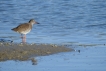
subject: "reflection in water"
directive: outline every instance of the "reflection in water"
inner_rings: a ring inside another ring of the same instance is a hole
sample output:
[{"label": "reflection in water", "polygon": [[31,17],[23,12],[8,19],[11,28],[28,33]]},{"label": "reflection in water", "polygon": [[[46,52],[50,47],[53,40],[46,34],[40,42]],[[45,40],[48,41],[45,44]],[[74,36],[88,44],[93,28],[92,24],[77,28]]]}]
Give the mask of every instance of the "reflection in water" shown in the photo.
[{"label": "reflection in water", "polygon": [[37,65],[37,60],[35,58],[31,58],[32,65]]}]

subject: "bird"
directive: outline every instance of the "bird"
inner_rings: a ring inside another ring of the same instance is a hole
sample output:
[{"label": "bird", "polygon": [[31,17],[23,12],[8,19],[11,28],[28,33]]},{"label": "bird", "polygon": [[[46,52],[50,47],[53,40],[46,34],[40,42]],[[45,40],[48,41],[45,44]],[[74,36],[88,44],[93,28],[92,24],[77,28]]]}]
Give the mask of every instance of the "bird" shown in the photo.
[{"label": "bird", "polygon": [[23,23],[12,29],[10,29],[16,32],[21,34],[22,42],[25,43],[26,41],[26,34],[28,34],[31,30],[34,24],[40,24],[33,19],[30,19],[29,22],[25,23]]}]

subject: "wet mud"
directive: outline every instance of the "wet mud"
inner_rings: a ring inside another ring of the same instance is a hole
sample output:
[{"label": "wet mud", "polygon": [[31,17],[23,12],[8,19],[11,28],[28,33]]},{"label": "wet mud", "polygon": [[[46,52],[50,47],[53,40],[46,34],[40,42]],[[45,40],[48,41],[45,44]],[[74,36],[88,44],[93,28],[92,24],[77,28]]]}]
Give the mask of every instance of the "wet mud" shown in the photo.
[{"label": "wet mud", "polygon": [[41,56],[50,55],[51,54],[55,54],[61,52],[68,52],[73,51],[73,49],[62,46],[58,46],[53,44],[21,44],[7,43],[0,43],[0,61],[13,60],[18,60],[22,61],[27,60],[31,58],[32,58],[32,61],[37,61],[35,60],[31,57]]}]

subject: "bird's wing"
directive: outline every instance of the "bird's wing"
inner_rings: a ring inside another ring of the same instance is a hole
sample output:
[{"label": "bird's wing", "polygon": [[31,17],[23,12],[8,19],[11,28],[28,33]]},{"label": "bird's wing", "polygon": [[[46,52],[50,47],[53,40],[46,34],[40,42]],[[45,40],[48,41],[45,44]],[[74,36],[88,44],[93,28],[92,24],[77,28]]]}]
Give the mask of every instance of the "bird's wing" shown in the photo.
[{"label": "bird's wing", "polygon": [[20,25],[12,29],[13,30],[18,31],[23,30],[23,31],[27,29],[28,27],[29,29],[29,24],[27,23],[23,23],[25,24],[20,24]]}]

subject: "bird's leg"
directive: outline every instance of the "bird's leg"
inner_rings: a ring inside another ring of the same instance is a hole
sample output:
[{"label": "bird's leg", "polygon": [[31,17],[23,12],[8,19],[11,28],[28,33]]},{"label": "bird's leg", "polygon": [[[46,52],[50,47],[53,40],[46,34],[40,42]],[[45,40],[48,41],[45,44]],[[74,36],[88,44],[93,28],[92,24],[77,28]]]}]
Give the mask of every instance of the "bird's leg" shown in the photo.
[{"label": "bird's leg", "polygon": [[24,34],[24,42],[26,42],[26,34]]},{"label": "bird's leg", "polygon": [[23,34],[21,34],[22,42],[23,44],[24,42],[24,38]]},{"label": "bird's leg", "polygon": [[22,41],[24,44],[26,41],[26,34],[24,34]]}]

